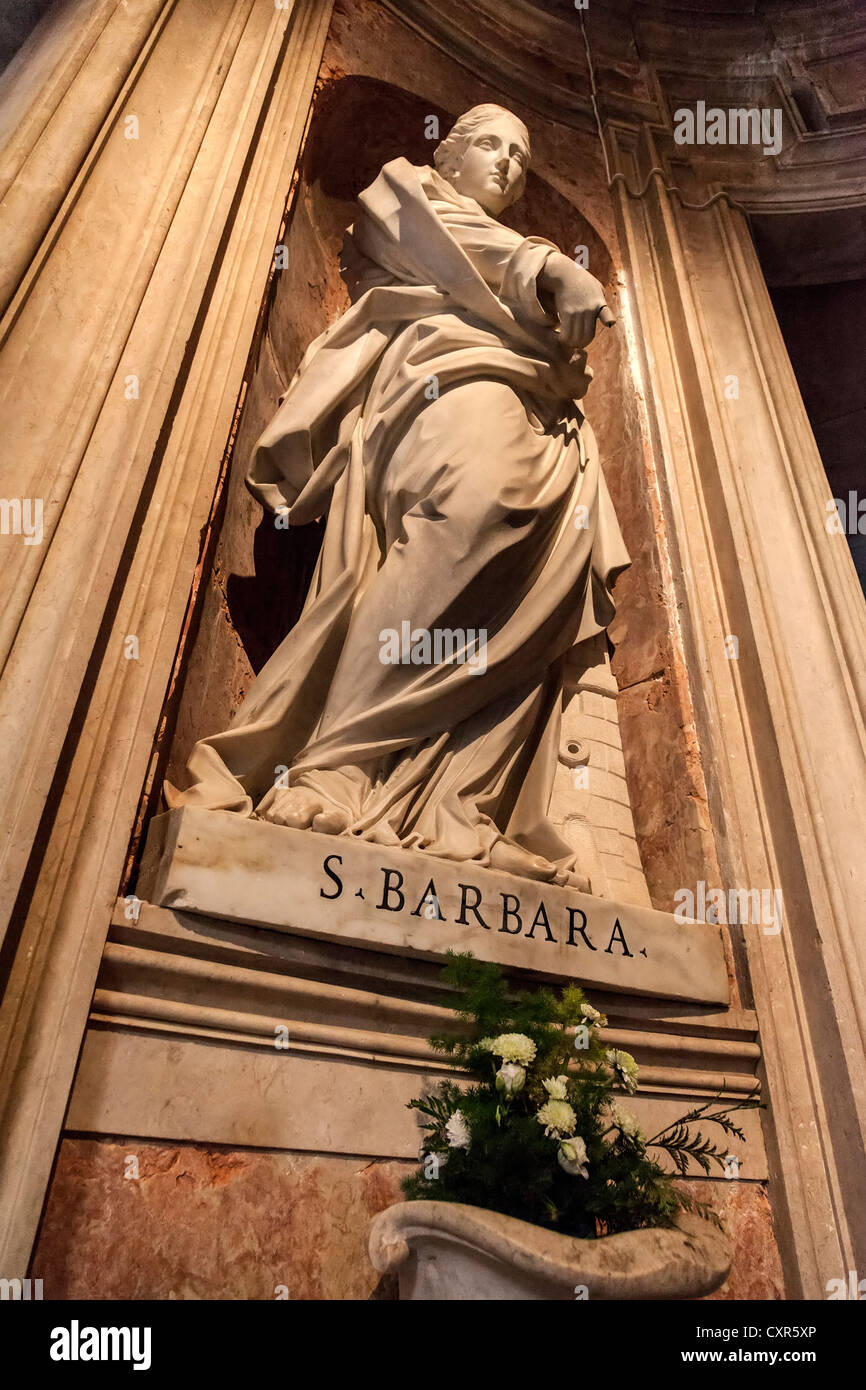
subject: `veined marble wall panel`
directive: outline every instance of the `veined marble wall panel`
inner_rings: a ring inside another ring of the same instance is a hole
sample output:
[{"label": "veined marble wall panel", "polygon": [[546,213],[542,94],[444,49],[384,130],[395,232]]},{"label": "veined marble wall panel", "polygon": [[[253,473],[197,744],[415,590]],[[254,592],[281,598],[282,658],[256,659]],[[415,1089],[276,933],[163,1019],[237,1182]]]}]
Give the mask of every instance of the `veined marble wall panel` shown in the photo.
[{"label": "veined marble wall panel", "polygon": [[[136,1136],[103,1138],[75,1135],[64,1139],[33,1263],[34,1273],[44,1279],[45,1298],[318,1300],[397,1299],[396,1278],[376,1274],[365,1253],[369,1218],[400,1197],[400,1180],[414,1165],[406,1161],[158,1142]],[[772,1222],[764,1183],[713,1180],[690,1183],[694,1195],[720,1209],[735,1249],[732,1273],[713,1299],[777,1299],[783,1296],[782,1276],[772,1237]]]}]

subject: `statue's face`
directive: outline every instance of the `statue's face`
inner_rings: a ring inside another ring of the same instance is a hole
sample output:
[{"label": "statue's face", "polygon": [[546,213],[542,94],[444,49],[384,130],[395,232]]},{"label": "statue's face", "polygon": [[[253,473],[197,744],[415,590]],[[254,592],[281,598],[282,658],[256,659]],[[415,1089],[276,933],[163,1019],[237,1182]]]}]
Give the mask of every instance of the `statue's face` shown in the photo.
[{"label": "statue's face", "polygon": [[503,116],[486,123],[474,132],[457,169],[448,179],[460,194],[474,199],[494,218],[522,195],[526,172],[529,162],[529,152],[523,130],[515,118]]}]

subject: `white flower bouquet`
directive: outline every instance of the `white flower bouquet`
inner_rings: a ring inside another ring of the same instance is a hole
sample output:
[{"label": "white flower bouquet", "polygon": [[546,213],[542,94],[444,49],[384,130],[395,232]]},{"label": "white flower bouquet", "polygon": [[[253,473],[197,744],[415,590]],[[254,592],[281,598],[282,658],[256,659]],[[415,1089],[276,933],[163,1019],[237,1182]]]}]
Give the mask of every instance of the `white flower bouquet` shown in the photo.
[{"label": "white flower bouquet", "polygon": [[[712,1207],[693,1198],[677,1181],[670,1167],[684,1177],[692,1160],[707,1174],[714,1163],[724,1170],[727,1150],[689,1127],[698,1120],[718,1126],[725,1137],[746,1138],[730,1114],[757,1105],[754,1095],[736,1103],[707,1102],[647,1139],[635,1115],[621,1106],[619,1097],[635,1095],[639,1088],[638,1066],[628,1052],[606,1046],[601,1035],[608,1020],[587,1002],[578,986],[569,986],[558,996],[546,988],[514,996],[498,967],[452,953],[444,974],[454,991],[453,1007],[469,1028],[430,1039],[470,1080],[441,1082],[434,1093],[409,1103],[424,1116],[426,1135],[421,1167],[402,1184],[407,1198],[458,1202],[490,1209],[575,1236],[600,1236],[642,1227],[671,1225],[680,1210],[695,1211],[719,1225]],[[664,1151],[672,1161],[665,1170],[659,1160]]]}]

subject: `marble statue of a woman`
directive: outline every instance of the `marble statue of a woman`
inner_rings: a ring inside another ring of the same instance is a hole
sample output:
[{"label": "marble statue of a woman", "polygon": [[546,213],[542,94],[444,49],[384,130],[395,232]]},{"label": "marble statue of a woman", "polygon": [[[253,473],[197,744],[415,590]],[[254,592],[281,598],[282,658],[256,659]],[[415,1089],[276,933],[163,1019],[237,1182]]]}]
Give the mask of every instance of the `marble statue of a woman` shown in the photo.
[{"label": "marble statue of a woman", "polygon": [[169,804],[224,809],[289,826],[363,839],[546,880],[569,881],[572,852],[547,819],[564,693],[585,645],[612,620],[611,584],[628,559],[600,469],[595,440],[576,402],[588,385],[584,351],[599,321],[613,322],[599,283],[544,238],[519,236],[496,219],[522,192],[531,152],[522,121],[499,106],[483,105],[466,112],[434,153],[435,169],[393,159],[361,195],[342,264],[354,304],[309,349],[254,453],[247,485],[265,507],[298,525],[328,515],[322,550],[301,618],[261,671],[231,729],[199,742],[189,759],[190,790],[167,789]]}]

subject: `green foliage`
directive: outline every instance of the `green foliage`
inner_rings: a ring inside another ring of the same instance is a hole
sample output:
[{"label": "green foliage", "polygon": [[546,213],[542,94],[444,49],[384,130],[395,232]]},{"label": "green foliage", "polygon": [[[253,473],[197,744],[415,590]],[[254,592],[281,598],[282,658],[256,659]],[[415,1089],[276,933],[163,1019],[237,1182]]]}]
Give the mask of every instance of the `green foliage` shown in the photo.
[{"label": "green foliage", "polygon": [[666,1127],[646,1143],[665,1149],[670,1155],[680,1173],[686,1175],[690,1158],[698,1163],[707,1174],[713,1161],[722,1168],[726,1168],[725,1155],[710,1139],[704,1139],[700,1131],[693,1135],[688,1128],[689,1124],[699,1119],[719,1125],[723,1132],[745,1142],[745,1133],[729,1117],[734,1111],[754,1107],[757,1103],[754,1094],[742,1101],[729,1104],[713,1113],[707,1113],[717,1101],[711,1101],[691,1111]]},{"label": "green foliage", "polygon": [[429,1040],[465,1075],[461,1082],[444,1080],[431,1095],[411,1101],[425,1131],[421,1168],[403,1182],[406,1198],[459,1202],[484,1207],[574,1236],[597,1236],[640,1227],[670,1225],[681,1210],[694,1211],[719,1224],[709,1205],[690,1197],[647,1151],[651,1148],[667,1151],[680,1174],[686,1174],[690,1158],[708,1173],[713,1162],[725,1168],[725,1150],[687,1126],[695,1120],[719,1126],[724,1136],[746,1137],[729,1116],[736,1110],[756,1106],[755,1096],[726,1106],[714,1100],[693,1110],[648,1140],[640,1133],[635,1119],[618,1106],[618,1094],[636,1087],[636,1069],[628,1054],[607,1049],[599,1035],[607,1020],[590,1007],[581,989],[572,985],[557,994],[548,989],[510,993],[499,967],[451,952],[443,975],[453,994],[447,1002],[462,1022],[454,1031]]}]

